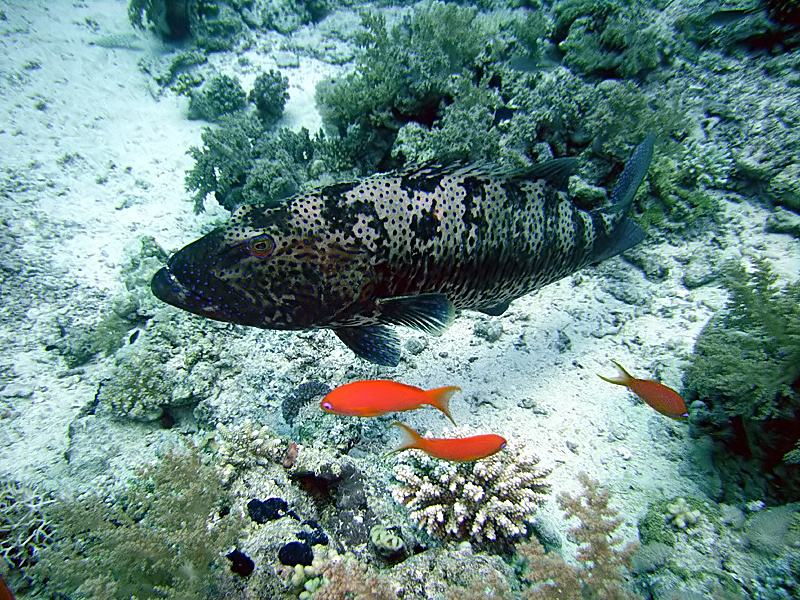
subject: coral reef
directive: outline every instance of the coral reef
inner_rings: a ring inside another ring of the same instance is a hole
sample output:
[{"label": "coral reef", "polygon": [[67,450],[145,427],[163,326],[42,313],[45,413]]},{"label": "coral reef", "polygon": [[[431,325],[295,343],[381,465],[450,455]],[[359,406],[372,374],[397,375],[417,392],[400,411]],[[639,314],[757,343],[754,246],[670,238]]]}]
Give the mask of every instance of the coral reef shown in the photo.
[{"label": "coral reef", "polygon": [[282,76],[279,71],[271,70],[259,75],[254,82],[254,86],[248,95],[248,100],[254,104],[260,117],[265,123],[270,124],[278,120],[283,113],[284,106],[289,98],[288,89],[288,79]]},{"label": "coral reef", "polygon": [[[539,466],[539,458],[524,453],[519,442],[510,441],[504,450],[483,460],[457,464],[436,460],[417,451],[409,452],[394,469],[395,478],[401,483],[391,489],[394,499],[409,509],[409,517],[434,538],[480,542],[502,541],[527,533],[525,521],[531,518],[537,506],[542,503],[550,486],[544,481],[550,470]],[[459,437],[464,437],[466,433],[461,431]]]},{"label": "coral reef", "polygon": [[570,565],[554,552],[546,553],[540,543],[534,539],[527,543],[519,545],[517,549],[527,562],[526,580],[533,585],[524,593],[527,600],[558,598],[577,600],[588,598],[620,600],[637,597],[625,588],[624,570],[631,567],[631,559],[638,545],[630,542],[621,547],[622,540],[614,534],[622,522],[616,516],[618,512],[609,506],[611,492],[582,472],[578,477],[584,488],[582,494],[573,497],[565,493],[558,494],[557,501],[567,518],[578,518],[579,524],[569,528],[569,535],[579,546],[577,556],[578,566]]},{"label": "coral reef", "polygon": [[[359,563],[352,554],[338,554],[334,549],[323,549],[319,557],[315,557],[312,563],[313,571],[321,580],[317,588],[314,584],[307,586],[312,589],[316,588],[312,595],[307,592],[306,598],[312,598],[316,600],[340,600],[344,598],[351,598],[355,600],[397,600],[397,595],[393,588],[386,579],[370,574],[365,564]],[[304,598],[301,592],[300,599]]]},{"label": "coral reef", "polygon": [[217,457],[223,464],[227,464],[237,468],[248,468],[258,465],[280,462],[286,454],[288,444],[273,434],[270,429],[253,423],[250,418],[246,418],[241,424],[229,426],[218,422],[214,440],[217,446]]},{"label": "coral reef", "polygon": [[24,576],[29,576],[31,567],[35,565],[41,552],[53,539],[53,527],[43,511],[56,500],[49,494],[4,478],[0,482],[0,559],[0,573],[8,577],[8,571],[15,571]]},{"label": "coral reef", "polygon": [[800,499],[800,467],[783,461],[783,457],[795,447],[800,436],[796,425],[800,410],[800,281],[780,286],[767,261],[757,260],[751,273],[739,265],[727,267],[725,285],[731,294],[727,307],[715,315],[704,328],[696,342],[692,362],[683,379],[688,401],[696,400],[697,417],[692,424],[694,435],[714,434],[716,464],[723,481],[725,498],[732,500],[769,498],[783,501]]},{"label": "coral reef", "polygon": [[[735,600],[791,598],[796,579],[791,572],[791,564],[797,564],[800,529],[794,523],[800,523],[800,505],[793,504],[767,509],[763,502],[753,501],[744,506],[744,510],[732,505],[718,505],[713,502],[685,496],[683,503],[677,498],[655,502],[649,506],[647,515],[638,524],[643,547],[634,556],[633,570],[637,576],[637,583],[656,597],[717,597]],[[701,514],[692,526],[676,527],[673,523],[674,513],[685,514],[692,511]],[[668,544],[659,540],[664,532],[670,535]]]},{"label": "coral reef", "polygon": [[190,94],[190,102],[188,113],[189,119],[202,119],[212,122],[217,122],[223,116],[238,111],[246,105],[247,96],[238,79],[224,74],[214,77],[204,85],[201,90]]},{"label": "coral reef", "polygon": [[37,581],[46,582],[48,593],[113,599],[138,598],[201,598],[214,593],[230,575],[228,565],[221,553],[236,542],[241,526],[236,514],[229,510],[229,500],[213,468],[203,464],[198,449],[169,453],[159,463],[143,471],[140,477],[122,492],[105,497],[85,497],[74,500],[65,499],[49,507],[45,513],[52,523],[54,542],[42,552],[34,570]]},{"label": "coral reef", "polygon": [[646,14],[646,10],[640,3],[619,3],[608,0],[600,2],[591,2],[584,0],[566,0],[556,4],[554,9],[555,21],[554,40],[564,54],[564,62],[573,70],[581,74],[605,77],[642,78],[666,61],[671,51],[670,36],[659,28],[654,18]]},{"label": "coral reef", "polygon": [[[187,322],[183,317],[174,313],[163,313],[157,318],[150,320],[140,335],[138,343],[123,347],[114,355],[115,363],[109,376],[100,383],[92,408],[113,416],[145,421],[156,421],[172,408],[194,405],[213,394],[219,375],[219,357],[217,348],[213,342],[215,330],[213,326],[204,333],[205,326]],[[181,329],[186,336],[179,340]],[[178,352],[172,352],[174,345],[179,347]]]},{"label": "coral reef", "polygon": [[701,524],[707,524],[715,528],[720,522],[721,517],[719,509],[712,503],[691,497],[677,497],[667,500],[659,500],[650,504],[645,515],[641,517],[638,523],[639,536],[644,545],[661,544],[673,547],[676,542],[678,533],[684,533],[693,534],[693,529]]},{"label": "coral reef", "polygon": [[440,105],[455,96],[459,82],[469,77],[468,69],[478,69],[478,57],[488,50],[484,42],[487,30],[477,17],[476,9],[438,2],[433,2],[388,31],[383,17],[378,14],[367,14],[362,17],[365,31],[355,40],[364,50],[353,73],[333,82],[320,84],[317,89],[317,96],[326,129],[332,134],[349,138],[354,147],[361,149],[361,155],[356,158],[364,173],[372,173],[380,163],[388,160],[395,136],[403,124],[413,121],[429,127],[437,118]]}]

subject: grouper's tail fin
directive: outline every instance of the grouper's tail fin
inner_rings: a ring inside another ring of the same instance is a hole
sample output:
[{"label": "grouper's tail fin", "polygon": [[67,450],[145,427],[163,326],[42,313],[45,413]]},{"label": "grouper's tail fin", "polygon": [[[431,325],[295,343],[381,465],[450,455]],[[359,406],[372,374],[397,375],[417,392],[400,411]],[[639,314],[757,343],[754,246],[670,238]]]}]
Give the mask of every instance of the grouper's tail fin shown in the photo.
[{"label": "grouper's tail fin", "polygon": [[641,144],[637,146],[628,160],[618,181],[611,194],[612,204],[611,210],[627,214],[637,191],[647,174],[653,156],[655,139],[654,133],[650,132]]},{"label": "grouper's tail fin", "polygon": [[614,219],[616,223],[606,245],[598,249],[592,262],[597,263],[619,254],[641,242],[646,236],[645,232],[634,222],[627,217],[637,191],[647,174],[654,151],[655,137],[653,133],[649,133],[641,144],[635,148],[611,194],[612,206],[605,211],[608,217]]}]

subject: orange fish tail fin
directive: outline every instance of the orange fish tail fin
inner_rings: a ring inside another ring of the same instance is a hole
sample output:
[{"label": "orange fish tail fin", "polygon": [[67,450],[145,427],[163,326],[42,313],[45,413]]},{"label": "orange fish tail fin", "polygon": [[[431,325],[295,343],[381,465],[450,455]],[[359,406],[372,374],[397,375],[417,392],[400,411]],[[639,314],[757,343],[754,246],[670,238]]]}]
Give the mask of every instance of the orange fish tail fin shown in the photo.
[{"label": "orange fish tail fin", "polygon": [[617,368],[619,372],[618,377],[607,377],[598,374],[599,377],[605,381],[610,383],[619,385],[628,386],[633,382],[634,378],[617,362],[612,360],[612,362]]},{"label": "orange fish tail fin", "polygon": [[449,403],[451,396],[456,392],[461,390],[461,388],[457,386],[450,386],[433,389],[426,392],[426,403],[440,410],[456,425],[456,424],[450,412]]},{"label": "orange fish tail fin", "polygon": [[401,435],[400,445],[389,452],[387,454],[393,453],[408,449],[422,449],[425,440],[415,431],[409,427],[399,422],[394,422],[389,425],[399,428]]}]

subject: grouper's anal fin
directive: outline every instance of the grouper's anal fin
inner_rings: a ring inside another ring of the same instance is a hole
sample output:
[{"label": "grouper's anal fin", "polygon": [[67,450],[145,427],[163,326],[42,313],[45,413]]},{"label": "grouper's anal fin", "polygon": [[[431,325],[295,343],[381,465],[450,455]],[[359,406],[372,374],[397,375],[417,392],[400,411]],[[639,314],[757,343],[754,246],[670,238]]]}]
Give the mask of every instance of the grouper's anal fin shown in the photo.
[{"label": "grouper's anal fin", "polygon": [[395,367],[399,364],[401,351],[400,340],[398,336],[391,327],[380,325],[361,325],[363,326],[345,327],[334,329],[335,333],[344,344],[358,356],[371,362],[381,365]]},{"label": "grouper's anal fin", "polygon": [[334,330],[339,339],[358,356],[376,364],[395,367],[399,364],[401,349],[399,337],[391,326],[401,325],[418,329],[438,336],[451,325],[455,318],[455,306],[444,294],[431,293],[409,296],[394,297],[379,299],[376,303],[379,309],[378,317],[382,324],[338,328]]},{"label": "grouper's anal fin", "polygon": [[510,301],[504,301],[490,307],[477,309],[478,311],[490,316],[501,316],[508,309],[510,305]]}]

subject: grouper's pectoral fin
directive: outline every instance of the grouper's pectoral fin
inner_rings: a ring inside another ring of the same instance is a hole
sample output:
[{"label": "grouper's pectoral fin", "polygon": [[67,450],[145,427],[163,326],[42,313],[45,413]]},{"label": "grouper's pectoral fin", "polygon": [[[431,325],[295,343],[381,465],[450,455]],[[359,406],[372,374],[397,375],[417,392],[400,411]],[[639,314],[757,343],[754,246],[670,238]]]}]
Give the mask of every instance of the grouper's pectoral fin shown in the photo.
[{"label": "grouper's pectoral fin", "polygon": [[394,367],[399,364],[401,350],[399,337],[390,327],[381,325],[362,325],[364,326],[344,327],[333,330],[339,339],[358,356],[366,360],[380,365]]},{"label": "grouper's pectoral fin", "polygon": [[437,293],[431,293],[411,296],[405,296],[380,299],[376,302],[380,310],[379,319],[384,323],[395,325],[401,325],[421,330],[429,334],[440,335],[452,324],[455,318],[455,308],[453,304],[445,295]]}]

